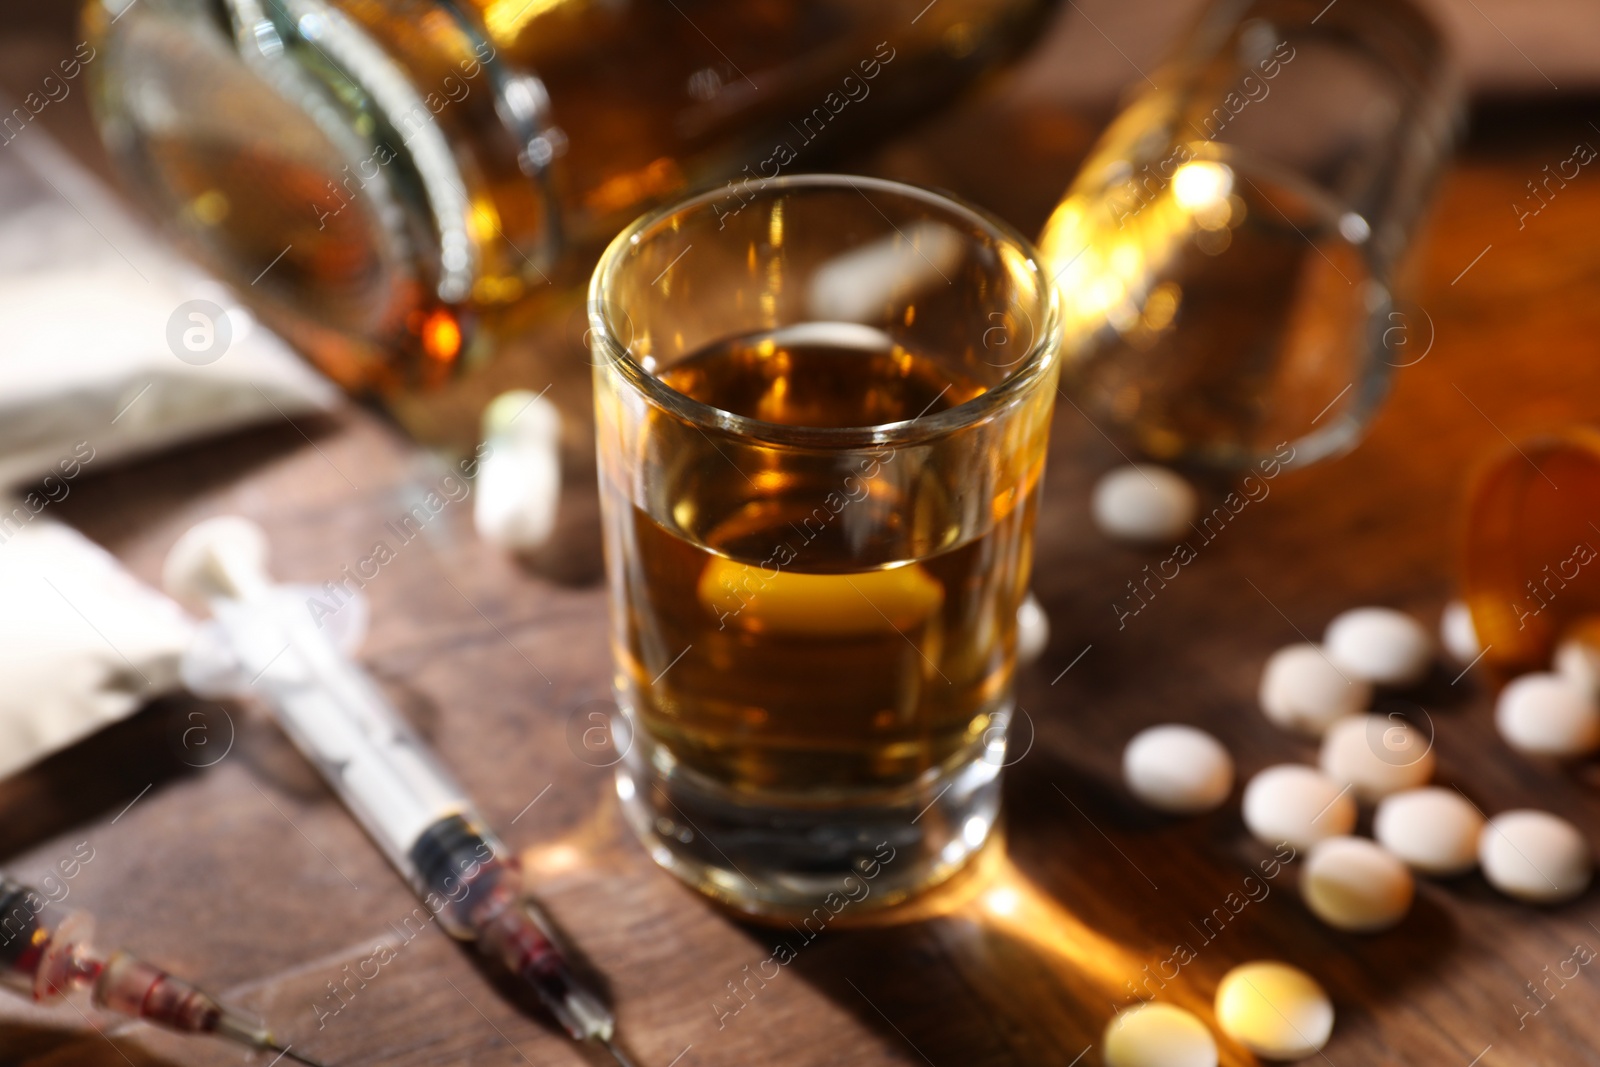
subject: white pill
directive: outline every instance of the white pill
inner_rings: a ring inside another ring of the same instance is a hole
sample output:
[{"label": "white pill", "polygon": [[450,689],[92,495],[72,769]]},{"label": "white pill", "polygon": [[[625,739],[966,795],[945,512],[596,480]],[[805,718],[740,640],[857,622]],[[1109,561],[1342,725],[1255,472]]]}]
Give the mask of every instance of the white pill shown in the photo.
[{"label": "white pill", "polygon": [[480,459],[475,487],[474,521],[479,534],[488,542],[513,551],[531,551],[547,543],[555,528],[561,493],[560,445],[562,416],[553,403],[542,396],[521,389],[503,393],[486,407],[483,418],[485,441],[479,452]]},{"label": "white pill", "polygon": [[1440,637],[1443,648],[1451,657],[1463,664],[1472,663],[1482,651],[1470,610],[1464,601],[1454,600],[1446,604],[1440,620]]},{"label": "white pill", "polygon": [[1485,821],[1475,807],[1455,790],[1438,787],[1426,787],[1398,792],[1384,799],[1375,812],[1373,827],[1374,835],[1380,844],[1416,871],[1437,876],[1451,876],[1464,873],[1476,865],[1479,839]]},{"label": "white pill", "polygon": [[1587,888],[1591,874],[1591,854],[1586,840],[1572,824],[1546,812],[1524,809],[1506,812],[1492,818],[1484,828],[1479,840],[1479,861],[1486,879],[1497,889],[1510,896],[1532,903],[1558,903],[1578,896]]},{"label": "white pill", "polygon": [[1426,630],[1411,616],[1390,608],[1368,607],[1348,610],[1334,618],[1325,632],[1324,647],[1330,658],[1344,671],[1378,685],[1405,687],[1419,682],[1427,673],[1432,657],[1432,642]]},{"label": "white pill", "polygon": [[1103,1061],[1107,1067],[1217,1067],[1218,1053],[1214,1038],[1203,1022],[1191,1012],[1169,1004],[1147,1002],[1119,1012],[1108,1025],[1103,1038]]},{"label": "white pill", "polygon": [[1319,737],[1336,719],[1364,711],[1369,705],[1372,693],[1371,684],[1351,674],[1342,674],[1319,647],[1311,644],[1294,644],[1278,650],[1267,660],[1258,693],[1261,708],[1269,719],[1280,726]]},{"label": "white pill", "polygon": [[1016,661],[1019,666],[1033,663],[1041,656],[1048,644],[1050,635],[1050,626],[1048,617],[1042,606],[1033,593],[1029,592],[1018,609],[1016,637]]},{"label": "white pill", "polygon": [[1333,1005],[1320,985],[1304,971],[1276,961],[1259,961],[1236,966],[1225,975],[1216,992],[1215,1009],[1217,1021],[1223,1032],[1256,1055],[1272,1060],[1297,1060],[1321,1050],[1331,1035],[1334,1019]]},{"label": "white pill", "polygon": [[1514,678],[1501,692],[1497,701],[1495,715],[1496,726],[1503,739],[1514,749],[1532,755],[1567,757],[1590,753],[1600,746],[1600,709],[1591,693],[1565,675],[1536,671]]},{"label": "white pill", "polygon": [[1403,862],[1374,842],[1356,836],[1330,838],[1315,845],[1307,856],[1300,880],[1300,893],[1311,911],[1330,926],[1350,932],[1371,932],[1386,929],[1399,922],[1410,908],[1414,894],[1414,878]]},{"label": "white pill", "polygon": [[562,422],[560,412],[556,405],[543,394],[521,389],[501,393],[486,405],[480,418],[483,438],[510,437],[547,444],[554,446],[560,442]]},{"label": "white pill", "polygon": [[1180,538],[1190,530],[1190,524],[1198,508],[1197,494],[1190,484],[1172,471],[1154,465],[1140,464],[1120,467],[1109,472],[1100,479],[1093,492],[1092,514],[1101,531],[1113,538],[1142,543],[1163,542]]},{"label": "white pill", "polygon": [[1233,761],[1224,746],[1210,734],[1191,726],[1170,724],[1147,728],[1135,736],[1126,747],[1123,756],[1123,775],[1130,791],[1146,804],[1166,812],[1188,814],[1210,811],[1221,805],[1231,791],[1234,775]]},{"label": "white pill", "polygon": [[1570,680],[1591,696],[1600,695],[1600,650],[1589,639],[1569,636],[1562,640],[1555,652],[1553,663],[1556,672]]},{"label": "white pill", "polygon": [[1431,779],[1435,764],[1431,737],[1397,715],[1354,715],[1333,724],[1324,736],[1319,758],[1320,769],[1339,785],[1352,785],[1357,797],[1368,802],[1376,802],[1393,793],[1423,785]]},{"label": "white pill", "polygon": [[1349,791],[1313,768],[1297,764],[1282,764],[1265,769],[1252,778],[1245,790],[1242,803],[1243,820],[1252,835],[1265,844],[1274,845],[1285,842],[1297,849],[1305,849],[1326,838],[1348,834],[1355,827],[1358,807]]}]

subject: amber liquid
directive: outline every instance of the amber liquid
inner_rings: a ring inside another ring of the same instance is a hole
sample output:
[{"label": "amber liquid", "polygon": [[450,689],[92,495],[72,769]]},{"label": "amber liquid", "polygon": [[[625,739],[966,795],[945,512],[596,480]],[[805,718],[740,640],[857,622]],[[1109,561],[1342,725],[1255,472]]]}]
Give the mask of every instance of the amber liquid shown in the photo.
[{"label": "amber liquid", "polygon": [[1546,670],[1559,641],[1578,634],[1593,641],[1600,623],[1600,493],[1600,430],[1576,425],[1537,439],[1523,440],[1483,468],[1474,481],[1466,514],[1462,585],[1487,665],[1510,671]]},{"label": "amber liquid", "polygon": [[[736,469],[708,436],[684,433],[653,516],[635,503],[623,520],[613,563],[623,566],[618,638],[619,687],[644,728],[686,766],[734,790],[842,796],[896,786],[969,757],[1009,695],[1016,610],[1026,587],[1035,493],[1028,491],[969,536],[945,536],[961,528],[962,486],[886,446],[868,458],[827,468],[773,449],[760,470]],[[948,409],[983,392],[983,386],[934,360],[885,343],[884,348],[782,343],[782,334],[722,343],[672,365],[660,376],[679,391],[714,407],[769,422],[813,426],[866,426],[906,420]],[[940,551],[907,559],[897,547],[931,540]]]}]

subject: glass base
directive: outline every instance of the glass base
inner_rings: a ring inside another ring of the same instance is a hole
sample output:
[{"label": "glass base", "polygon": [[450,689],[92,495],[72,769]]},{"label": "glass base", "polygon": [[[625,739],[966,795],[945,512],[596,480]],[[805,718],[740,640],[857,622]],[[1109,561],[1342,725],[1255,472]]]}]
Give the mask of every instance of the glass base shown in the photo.
[{"label": "glass base", "polygon": [[802,803],[740,795],[677,763],[666,749],[637,729],[634,744],[617,768],[616,782],[625,818],[659,865],[719,903],[750,916],[777,921],[804,919],[848,923],[852,918],[894,906],[951,878],[978,853],[994,832],[1000,808],[1000,777],[1008,712],[1000,712],[982,741],[960,757],[902,787]]}]

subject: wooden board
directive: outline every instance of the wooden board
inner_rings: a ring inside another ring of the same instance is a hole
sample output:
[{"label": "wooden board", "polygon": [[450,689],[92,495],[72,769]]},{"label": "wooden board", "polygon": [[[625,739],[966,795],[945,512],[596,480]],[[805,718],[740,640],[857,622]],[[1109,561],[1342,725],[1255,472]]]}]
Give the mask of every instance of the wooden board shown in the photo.
[{"label": "wooden board", "polygon": [[[1112,1008],[1133,1001],[1127,982],[1207,1016],[1217,981],[1235,963],[1264,956],[1292,961],[1318,976],[1338,1003],[1338,1027],[1322,1061],[1338,1066],[1600,1064],[1599,980],[1590,971],[1528,997],[1581,944],[1600,946],[1594,893],[1558,909],[1532,909],[1498,897],[1478,876],[1422,885],[1413,914],[1393,932],[1357,938],[1321,927],[1294,896],[1295,863],[1234,914],[1225,903],[1267,854],[1242,832],[1236,801],[1197,821],[1155,817],[1133,804],[1117,782],[1121,745],[1141,726],[1178,719],[1206,726],[1233,750],[1243,776],[1314,751],[1263,722],[1253,696],[1264,657],[1358,603],[1395,604],[1432,623],[1450,594],[1464,470],[1527,428],[1600,416],[1599,179],[1585,173],[1520,230],[1510,206],[1531,177],[1595,134],[1579,110],[1491,112],[1443,192],[1420,249],[1414,296],[1435,334],[1427,358],[1402,372],[1367,441],[1349,457],[1279,479],[1122,629],[1112,608],[1153,555],[1110,545],[1089,525],[1088,487],[1119,456],[1072,407],[1058,411],[1034,579],[1055,626],[1049,651],[1018,683],[1034,741],[1007,773],[1008,853],[993,884],[929,922],[832,933],[805,945],[777,977],[729,991],[771,954],[772,933],[728,920],[655,868],[620,823],[608,772],[578,760],[566,740],[572,709],[608,692],[603,595],[595,584],[592,485],[567,486],[564,584],[547,580],[475,542],[466,504],[452,504],[367,585],[376,620],[363,658],[526,857],[553,912],[605,975],[633,1049],[645,1065],[1091,1064]],[[379,855],[271,724],[251,709],[170,699],[0,785],[0,864],[24,877],[40,876],[85,841],[95,856],[70,883],[69,903],[98,913],[105,942],[138,950],[270,1017],[295,1044],[338,1065],[579,1064],[584,1055],[512,1000],[435,928],[406,941],[395,931],[415,903]],[[327,420],[269,427],[113,472],[91,472],[52,513],[89,533],[154,582],[166,547],[193,521],[220,512],[247,514],[269,529],[280,576],[320,584],[394,537],[384,527],[443,475],[378,418],[356,407]],[[861,165],[955,188],[1034,231],[1094,126],[1000,94],[911,134]],[[1435,728],[1440,781],[1457,785],[1485,810],[1548,807],[1594,833],[1600,813],[1594,765],[1558,770],[1512,755],[1495,737],[1485,681],[1441,668],[1421,698]],[[0,1066],[101,1067],[236,1063],[233,1049],[125,1024],[0,1002]],[[1145,976],[1166,971],[1180,943],[1196,957],[1158,987]],[[367,962],[381,943],[397,953],[384,967]],[[1224,1045],[1224,1063],[1253,1063],[1241,1048]],[[183,733],[200,721],[211,749]]]}]

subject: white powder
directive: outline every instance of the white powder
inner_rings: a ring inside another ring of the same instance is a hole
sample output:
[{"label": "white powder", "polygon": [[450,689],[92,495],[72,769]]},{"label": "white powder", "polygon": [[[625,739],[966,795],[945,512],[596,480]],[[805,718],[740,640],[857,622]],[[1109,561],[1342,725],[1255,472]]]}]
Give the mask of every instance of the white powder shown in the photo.
[{"label": "white powder", "polygon": [[[179,606],[127,573],[113,556],[70,528],[39,515],[24,523],[0,521],[0,603],[8,606],[0,618],[0,750],[0,778],[10,774],[131,713],[151,699],[177,688],[178,664],[192,627]],[[15,501],[0,499],[0,515],[15,516]]]},{"label": "white powder", "polygon": [[[28,484],[48,474],[83,441],[93,447],[97,465],[246,424],[336,406],[338,391],[301,361],[284,342],[253,321],[226,289],[186,264],[133,221],[108,192],[35,126],[0,152],[0,335],[6,339],[0,362],[0,489]],[[215,360],[198,366],[177,358],[167,336],[169,321],[191,300],[208,300],[224,311],[231,338]]]}]

